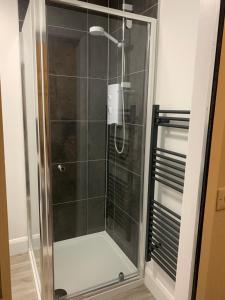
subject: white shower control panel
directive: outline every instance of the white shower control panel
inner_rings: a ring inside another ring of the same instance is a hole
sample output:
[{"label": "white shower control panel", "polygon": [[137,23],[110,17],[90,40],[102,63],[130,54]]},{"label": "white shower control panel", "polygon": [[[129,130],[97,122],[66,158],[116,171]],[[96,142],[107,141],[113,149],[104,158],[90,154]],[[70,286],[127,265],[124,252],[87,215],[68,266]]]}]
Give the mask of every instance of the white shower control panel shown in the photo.
[{"label": "white shower control panel", "polygon": [[110,124],[114,124],[121,125],[122,123],[122,89],[121,84],[112,84],[108,85],[108,104],[107,123]]}]

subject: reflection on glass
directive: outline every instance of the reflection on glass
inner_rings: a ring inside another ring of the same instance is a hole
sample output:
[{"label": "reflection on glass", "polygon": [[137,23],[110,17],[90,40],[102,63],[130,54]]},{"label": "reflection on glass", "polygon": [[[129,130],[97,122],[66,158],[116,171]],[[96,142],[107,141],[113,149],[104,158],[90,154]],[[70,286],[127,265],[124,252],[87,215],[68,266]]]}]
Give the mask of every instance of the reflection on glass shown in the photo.
[{"label": "reflection on glass", "polygon": [[28,209],[29,233],[32,252],[35,258],[36,265],[40,276],[40,231],[39,200],[39,177],[38,162],[37,127],[36,121],[37,119],[37,100],[35,90],[35,77],[34,52],[35,46],[33,43],[32,22],[31,17],[31,9],[29,6],[22,30],[21,37],[22,60],[23,88],[23,94],[25,131],[26,163],[27,172],[26,173]]}]

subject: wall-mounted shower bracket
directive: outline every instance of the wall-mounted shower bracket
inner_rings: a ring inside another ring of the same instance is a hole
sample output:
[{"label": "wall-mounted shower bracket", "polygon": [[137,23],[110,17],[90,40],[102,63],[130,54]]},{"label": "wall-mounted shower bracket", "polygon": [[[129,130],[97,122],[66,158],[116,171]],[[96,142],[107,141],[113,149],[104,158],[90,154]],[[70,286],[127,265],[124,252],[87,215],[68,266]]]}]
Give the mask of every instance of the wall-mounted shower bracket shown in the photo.
[{"label": "wall-mounted shower bracket", "polygon": [[[133,6],[132,4],[124,3],[122,5],[122,10],[125,11],[129,12],[133,12]],[[126,19],[126,27],[129,29],[131,29],[133,24],[133,21],[129,19]]]}]

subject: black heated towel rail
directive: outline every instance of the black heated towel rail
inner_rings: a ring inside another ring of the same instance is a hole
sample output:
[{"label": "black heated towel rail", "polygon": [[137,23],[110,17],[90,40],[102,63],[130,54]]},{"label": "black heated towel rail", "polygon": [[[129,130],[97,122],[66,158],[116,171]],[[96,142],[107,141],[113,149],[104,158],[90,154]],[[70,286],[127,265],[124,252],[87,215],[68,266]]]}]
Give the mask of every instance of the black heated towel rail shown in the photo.
[{"label": "black heated towel rail", "polygon": [[173,128],[183,130],[189,130],[189,120],[190,110],[160,110],[160,105],[154,105],[152,115],[151,141],[149,179],[148,208],[148,224],[146,250],[146,261],[154,260],[175,282],[176,276],[178,249],[179,244],[180,226],[181,217],[170,209],[158,202],[155,198],[155,183],[158,182],[182,194],[183,192],[185,173],[186,159],[186,155],[181,153],[158,147],[158,128],[160,127]]}]

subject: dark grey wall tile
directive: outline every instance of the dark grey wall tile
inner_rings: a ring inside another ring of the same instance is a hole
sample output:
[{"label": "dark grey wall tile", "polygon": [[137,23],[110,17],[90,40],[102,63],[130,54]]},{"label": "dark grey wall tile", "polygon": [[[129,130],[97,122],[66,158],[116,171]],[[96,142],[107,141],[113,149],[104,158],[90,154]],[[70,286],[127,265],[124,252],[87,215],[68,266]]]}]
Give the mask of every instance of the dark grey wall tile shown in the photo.
[{"label": "dark grey wall tile", "polygon": [[105,229],[105,197],[99,197],[101,198],[96,198],[88,199],[88,234],[93,233],[106,230]]},{"label": "dark grey wall tile", "polygon": [[[145,11],[154,5],[158,3],[158,0],[129,0],[125,3],[133,5],[133,13],[140,14],[142,14],[143,15]],[[110,7],[122,10],[122,6],[123,0],[109,0],[109,5]]]},{"label": "dark grey wall tile", "polygon": [[48,27],[48,34],[49,68],[49,72],[53,74],[65,75],[70,76],[87,77],[87,33],[85,32],[65,29],[53,27]]},{"label": "dark grey wall tile", "polygon": [[89,79],[88,82],[88,119],[91,120],[106,120],[107,114],[107,81],[105,80],[93,79]]},{"label": "dark grey wall tile", "polygon": [[135,265],[137,266],[138,260],[138,251],[139,239],[138,241],[139,235],[139,227],[137,223],[135,222],[127,215],[121,210],[119,208],[115,207],[114,229],[114,239],[120,247]]},{"label": "dark grey wall tile", "polygon": [[[102,78],[107,79],[107,73],[108,67],[107,69],[108,58],[107,60],[108,52],[108,41],[105,37],[101,36],[94,36],[94,37],[89,34],[89,76],[93,78]],[[99,26],[103,27],[106,32],[108,31],[108,15],[100,13],[90,11],[88,14],[88,29],[92,26]],[[96,4],[100,4],[101,6],[101,3],[94,3]]]},{"label": "dark grey wall tile", "polygon": [[50,109],[50,113],[51,119],[56,120],[87,120],[87,79],[74,78],[57,76],[49,76],[49,87]]},{"label": "dark grey wall tile", "polygon": [[[137,72],[146,69],[147,39],[147,27],[146,23],[141,22],[137,21],[133,21],[133,24],[131,29],[126,28],[125,32],[126,48],[125,46],[126,68],[126,74]],[[113,78],[116,77],[121,76],[121,72],[122,52],[121,50],[110,43],[109,48],[109,78]],[[111,34],[119,40],[122,40],[122,25],[121,21],[110,17],[110,30]]]},{"label": "dark grey wall tile", "polygon": [[113,238],[114,236],[113,237],[114,231],[114,217],[115,219],[114,212],[114,205],[108,198],[106,201],[106,230],[109,235]]},{"label": "dark grey wall tile", "polygon": [[132,0],[131,2],[133,3],[134,9],[134,13],[141,14],[145,15],[146,10],[148,10],[154,6],[156,6],[156,8],[159,1],[157,0]]},{"label": "dark grey wall tile", "polygon": [[115,130],[115,126],[113,123],[112,125],[108,125],[108,141],[107,156],[108,160],[112,161],[110,162],[115,162],[116,156],[115,147],[114,138]]},{"label": "dark grey wall tile", "polygon": [[61,173],[57,165],[52,165],[52,192],[53,204],[61,203],[78,200],[85,199],[87,198],[87,162],[80,163],[71,163],[63,164],[65,171]]},{"label": "dark grey wall tile", "polygon": [[[126,132],[125,145],[124,152],[121,154],[116,153],[116,163],[138,174],[141,174],[142,153],[143,149],[142,148],[143,142],[142,138],[143,134],[143,128],[142,126],[130,125],[126,125]],[[123,148],[122,147],[122,144],[123,130],[122,126],[119,126],[117,130],[117,144],[119,149]]]},{"label": "dark grey wall tile", "polygon": [[53,205],[53,220],[54,238],[54,242],[59,241],[76,237],[87,234],[87,200],[80,201],[59,205]]},{"label": "dark grey wall tile", "polygon": [[126,76],[126,77],[125,81],[130,82],[132,88],[125,90],[124,95],[125,103],[124,101],[125,107],[125,121],[126,123],[135,124],[144,124],[144,113],[146,110],[145,103],[146,105],[145,96],[146,98],[145,89],[145,83],[146,77],[147,75],[145,71],[133,74]]},{"label": "dark grey wall tile", "polygon": [[122,7],[119,7],[119,0],[109,0],[109,7],[112,8],[118,9],[122,9]]},{"label": "dark grey wall tile", "polygon": [[[126,74],[128,74],[142,71],[146,69],[147,42],[147,27],[145,23],[137,21],[133,21],[133,24],[131,29],[126,28],[125,33],[126,46],[125,49],[126,69],[125,70]],[[121,77],[122,56],[122,52],[120,48],[116,47],[111,42],[109,45],[109,78]],[[119,26],[116,31],[112,32],[113,36],[120,41],[122,40],[122,28],[123,27]],[[113,28],[119,25],[115,25],[115,19],[113,22],[110,18],[110,26]]]},{"label": "dark grey wall tile", "polygon": [[[121,60],[121,54],[120,56],[121,49],[118,48],[115,44],[110,42],[109,47],[109,79],[114,78],[120,76],[121,76],[121,69],[119,69],[119,66],[121,66],[121,62],[119,62],[119,56]],[[118,31],[114,33],[111,34],[118,40],[121,40],[120,36],[120,32]]]},{"label": "dark grey wall tile", "polygon": [[88,159],[91,160],[106,159],[106,122],[104,121],[101,121],[97,122],[89,122],[88,125]]},{"label": "dark grey wall tile", "polygon": [[92,78],[96,78],[107,79],[107,70],[108,70],[107,66],[108,58],[107,60],[108,52],[108,41],[106,38],[99,36],[92,36],[89,34],[88,50],[89,58],[89,74],[88,76]]},{"label": "dark grey wall tile", "polygon": [[148,9],[143,13],[143,15],[157,19],[158,17],[158,4],[154,5]]},{"label": "dark grey wall tile", "polygon": [[108,0],[89,0],[86,2],[99,5],[106,6],[107,8],[108,4]]},{"label": "dark grey wall tile", "polygon": [[122,209],[137,222],[139,222],[140,209],[141,195],[141,177],[134,174],[123,169],[118,166],[116,166],[115,189],[115,204]]},{"label": "dark grey wall tile", "polygon": [[115,193],[116,175],[116,168],[115,164],[109,161],[107,163],[107,199],[112,202],[114,203],[115,197]]},{"label": "dark grey wall tile", "polygon": [[89,198],[102,196],[105,195],[105,164],[106,164],[105,160],[100,160],[102,161],[89,161],[88,164],[88,196]]},{"label": "dark grey wall tile", "polygon": [[51,125],[51,138],[52,160],[54,162],[66,162],[83,161],[87,160],[87,122],[72,122],[74,121],[64,122],[59,121],[53,122],[52,120]]},{"label": "dark grey wall tile", "polygon": [[126,29],[125,34],[125,40],[129,41],[129,43],[127,47],[126,48],[126,74],[128,74],[146,69],[146,64],[147,42],[147,34],[148,32],[146,23],[141,22],[137,21],[133,21],[133,24],[132,29]]},{"label": "dark grey wall tile", "polygon": [[79,30],[87,31],[87,10],[84,9],[80,10],[77,8],[73,10],[71,9],[65,9],[61,7],[47,6],[47,24],[50,25],[66,27]]},{"label": "dark grey wall tile", "polygon": [[107,14],[103,14],[99,12],[91,11],[89,9],[88,16],[88,29],[92,26],[100,26],[104,28],[106,32],[107,30],[108,32],[108,16]]},{"label": "dark grey wall tile", "polygon": [[122,40],[122,33],[123,19],[121,17],[117,16],[110,15],[109,18],[109,30],[110,34],[117,38],[118,40]]}]

